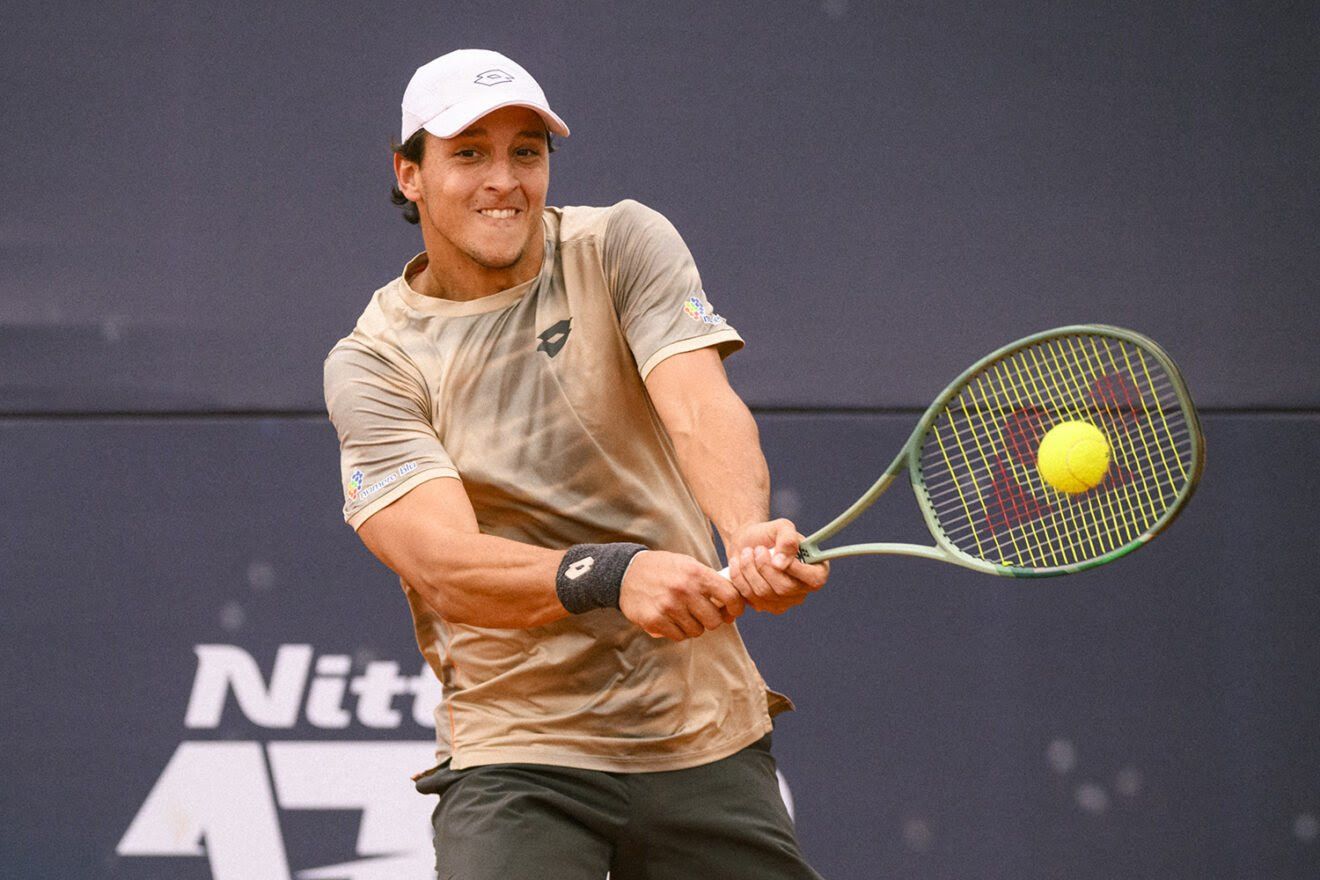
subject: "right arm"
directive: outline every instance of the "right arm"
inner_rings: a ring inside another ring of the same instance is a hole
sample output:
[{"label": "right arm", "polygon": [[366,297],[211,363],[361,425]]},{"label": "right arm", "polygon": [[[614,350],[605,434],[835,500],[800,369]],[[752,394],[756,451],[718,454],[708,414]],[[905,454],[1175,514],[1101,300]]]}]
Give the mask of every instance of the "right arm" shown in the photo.
[{"label": "right arm", "polygon": [[370,517],[357,531],[363,543],[418,594],[445,620],[482,627],[503,628],[527,628],[546,625],[569,615],[555,593],[555,576],[563,553],[480,533],[471,503],[459,479],[441,478],[425,482]]},{"label": "right arm", "polygon": [[[555,591],[555,577],[564,553],[480,533],[471,503],[459,479],[441,478],[424,482],[368,518],[357,531],[366,546],[447,621],[489,628],[530,628],[549,624],[568,616]],[[623,581],[619,605],[626,617],[652,635],[679,641],[718,627],[724,621],[711,596],[731,604],[737,596],[730,583],[696,560],[680,554],[649,550],[636,556]]]},{"label": "right arm", "polygon": [[[342,476],[348,489],[345,515],[368,548],[441,616],[451,622],[491,628],[529,628],[550,624],[569,615],[556,593],[556,576],[564,553],[481,533],[473,507],[453,464],[430,423],[428,396],[417,374],[356,344],[333,349],[325,364],[326,406],[339,438]],[[627,618],[653,636],[680,640],[719,626],[726,618],[711,597],[728,606],[738,595],[730,583],[690,556],[651,550],[634,557],[621,585],[618,605]]]}]

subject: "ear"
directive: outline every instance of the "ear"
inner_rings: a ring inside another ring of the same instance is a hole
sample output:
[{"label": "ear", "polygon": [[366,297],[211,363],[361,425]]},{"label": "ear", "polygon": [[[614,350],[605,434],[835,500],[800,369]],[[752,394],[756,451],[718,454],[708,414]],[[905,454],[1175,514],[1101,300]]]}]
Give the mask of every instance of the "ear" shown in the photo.
[{"label": "ear", "polygon": [[394,153],[393,158],[394,170],[398,187],[404,196],[414,202],[419,201],[421,194],[419,183],[420,165],[406,158],[398,153]]}]

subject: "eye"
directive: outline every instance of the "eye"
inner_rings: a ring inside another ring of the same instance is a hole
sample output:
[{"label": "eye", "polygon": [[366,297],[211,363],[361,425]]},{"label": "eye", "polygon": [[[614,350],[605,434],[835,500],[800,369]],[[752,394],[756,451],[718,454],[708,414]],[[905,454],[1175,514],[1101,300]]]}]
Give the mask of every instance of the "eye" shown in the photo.
[{"label": "eye", "polygon": [[464,148],[455,151],[454,156],[458,158],[467,159],[471,159],[475,158],[479,155],[477,150],[474,148]]},{"label": "eye", "polygon": [[522,158],[534,158],[541,155],[541,150],[536,147],[521,147],[516,150],[516,155]]}]

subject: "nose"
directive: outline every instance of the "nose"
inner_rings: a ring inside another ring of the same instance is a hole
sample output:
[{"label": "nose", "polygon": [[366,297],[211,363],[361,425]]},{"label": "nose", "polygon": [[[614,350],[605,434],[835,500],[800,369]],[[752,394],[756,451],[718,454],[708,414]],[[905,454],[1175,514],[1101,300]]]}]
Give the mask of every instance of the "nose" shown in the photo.
[{"label": "nose", "polygon": [[507,157],[497,159],[490,164],[485,183],[486,188],[495,192],[506,193],[518,187],[518,181],[512,160]]}]

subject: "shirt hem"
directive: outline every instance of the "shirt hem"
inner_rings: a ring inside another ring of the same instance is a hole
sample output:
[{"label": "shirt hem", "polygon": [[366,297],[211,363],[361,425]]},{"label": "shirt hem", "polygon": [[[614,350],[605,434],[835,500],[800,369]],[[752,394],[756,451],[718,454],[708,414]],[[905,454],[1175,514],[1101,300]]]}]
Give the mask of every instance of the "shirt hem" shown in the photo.
[{"label": "shirt hem", "polygon": [[[638,773],[687,769],[723,759],[741,750],[771,732],[773,725],[768,716],[754,727],[719,745],[699,751],[659,757],[652,755],[631,757],[625,756],[604,756],[530,748],[501,749],[497,748],[467,749],[452,752],[448,757],[452,769],[459,770],[492,764],[534,764],[609,772]],[[442,764],[445,756],[437,754],[437,760]]]},{"label": "shirt hem", "polygon": [[639,371],[644,382],[652,370],[661,362],[675,355],[708,347],[732,343],[736,346],[727,352],[721,351],[722,358],[743,347],[744,341],[738,333],[730,327],[719,331],[672,342],[663,346],[647,358]]}]

